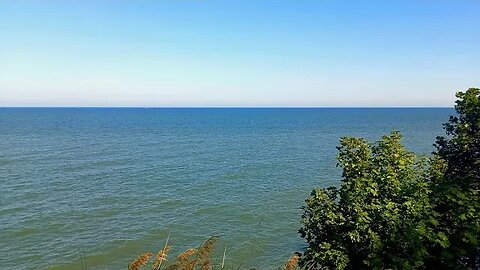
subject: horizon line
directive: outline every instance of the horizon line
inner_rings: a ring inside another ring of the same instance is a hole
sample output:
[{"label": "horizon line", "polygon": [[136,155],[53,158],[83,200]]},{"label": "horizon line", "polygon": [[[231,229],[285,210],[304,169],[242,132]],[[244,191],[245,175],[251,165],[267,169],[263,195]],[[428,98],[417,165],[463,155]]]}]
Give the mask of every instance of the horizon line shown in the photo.
[{"label": "horizon line", "polygon": [[136,106],[123,105],[117,106],[101,106],[103,105],[95,106],[73,106],[66,105],[68,106],[0,106],[0,109],[13,108],[53,108],[97,108],[122,108],[129,109],[127,108],[146,109],[230,109],[276,109],[274,108],[283,109],[319,109],[326,108],[324,109],[332,108],[330,109],[341,108],[356,108],[360,109],[365,108],[365,109],[374,108],[406,108],[404,109],[413,108],[440,108],[454,108],[454,106],[434,106],[424,105],[426,106],[418,105],[404,105],[382,106],[383,105],[375,106],[377,105],[369,106],[321,106],[284,106],[225,106],[221,105],[215,106]]}]

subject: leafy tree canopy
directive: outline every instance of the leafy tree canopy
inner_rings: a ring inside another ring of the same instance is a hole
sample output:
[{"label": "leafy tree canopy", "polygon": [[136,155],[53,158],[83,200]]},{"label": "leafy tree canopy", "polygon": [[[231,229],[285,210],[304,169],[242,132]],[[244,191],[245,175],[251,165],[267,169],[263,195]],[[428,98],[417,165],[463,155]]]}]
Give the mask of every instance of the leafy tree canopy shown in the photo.
[{"label": "leafy tree canopy", "polygon": [[420,158],[407,150],[401,143],[401,134],[395,131],[373,144],[359,138],[341,138],[338,157],[338,164],[343,170],[341,186],[314,190],[306,201],[302,218],[303,225],[300,231],[301,236],[306,239],[308,245],[299,263],[307,269],[474,269],[478,263],[480,231],[479,207],[480,134],[480,89],[471,88],[464,93],[458,92],[455,109],[459,115],[450,117],[449,122],[444,125],[447,137],[437,137],[435,154],[430,158]]},{"label": "leafy tree canopy", "polygon": [[302,259],[302,264],[308,268],[314,265],[314,269],[387,269],[397,266],[403,269],[414,269],[422,265],[426,254],[425,243],[429,232],[425,219],[431,211],[428,195],[429,190],[425,175],[426,160],[418,158],[401,144],[401,135],[397,132],[393,132],[388,136],[384,136],[382,140],[374,144],[370,144],[363,139],[353,138],[341,138],[338,159],[343,171],[343,179],[341,188],[315,189],[307,201],[303,218],[303,226],[299,232],[306,239],[309,245]]},{"label": "leafy tree canopy", "polygon": [[457,99],[455,109],[458,115],[450,117],[449,122],[443,125],[446,132],[446,137],[438,137],[435,145],[437,150],[434,154],[434,165],[438,168],[443,167],[443,173],[432,179],[432,195],[435,210],[439,215],[439,225],[436,229],[445,236],[448,241],[447,245],[435,247],[432,253],[432,266],[436,269],[472,269],[479,264],[480,228],[480,89],[471,88],[464,92],[460,92],[456,94]]}]

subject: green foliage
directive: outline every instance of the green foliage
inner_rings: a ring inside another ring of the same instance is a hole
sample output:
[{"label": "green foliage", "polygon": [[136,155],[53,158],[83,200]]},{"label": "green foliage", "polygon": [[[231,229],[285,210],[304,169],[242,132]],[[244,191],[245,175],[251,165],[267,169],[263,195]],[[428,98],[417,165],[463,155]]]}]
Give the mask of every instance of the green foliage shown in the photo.
[{"label": "green foliage", "polygon": [[459,116],[451,116],[448,123],[443,124],[448,137],[438,137],[435,145],[437,149],[434,159],[437,167],[442,167],[444,173],[432,178],[433,199],[435,212],[442,213],[439,217],[439,225],[436,230],[445,238],[445,244],[439,243],[433,247],[432,257],[429,263],[434,269],[474,269],[479,263],[478,258],[480,242],[480,89],[471,88],[464,92],[457,93],[456,110]]},{"label": "green foliage", "polygon": [[426,160],[418,158],[402,146],[400,133],[394,132],[375,144],[370,144],[363,139],[353,138],[341,138],[338,159],[343,172],[342,188],[315,189],[304,208],[303,223],[300,233],[308,241],[308,246],[300,263],[307,268],[322,269],[415,269],[422,266],[427,253],[426,249],[430,232],[428,224],[431,208],[428,195],[429,191],[426,174]]},{"label": "green foliage", "polygon": [[471,88],[464,93],[457,93],[456,110],[459,115],[450,117],[449,122],[444,125],[447,137],[437,137],[435,154],[430,158],[418,158],[401,144],[401,135],[396,131],[374,144],[358,138],[342,138],[339,145],[338,165],[343,168],[342,182],[340,188],[315,189],[306,201],[302,218],[303,225],[300,231],[301,236],[306,239],[308,245],[300,260],[300,264],[307,269],[480,269],[480,89]]}]

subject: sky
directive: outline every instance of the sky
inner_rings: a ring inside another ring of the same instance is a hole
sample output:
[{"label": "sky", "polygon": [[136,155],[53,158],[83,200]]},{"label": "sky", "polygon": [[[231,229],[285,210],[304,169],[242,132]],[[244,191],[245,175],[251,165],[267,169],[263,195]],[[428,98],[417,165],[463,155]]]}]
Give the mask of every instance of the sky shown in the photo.
[{"label": "sky", "polygon": [[174,106],[325,106],[329,107],[398,106],[453,106],[454,92],[480,86],[480,0],[455,0],[348,1],[320,0],[241,0],[179,0],[157,1],[133,0],[58,1],[36,0],[0,0],[0,106]]}]

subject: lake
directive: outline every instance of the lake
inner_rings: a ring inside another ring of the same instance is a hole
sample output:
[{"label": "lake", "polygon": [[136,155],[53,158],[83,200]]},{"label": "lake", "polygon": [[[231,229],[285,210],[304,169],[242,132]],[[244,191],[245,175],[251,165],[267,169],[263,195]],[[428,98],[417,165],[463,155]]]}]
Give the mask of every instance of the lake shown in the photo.
[{"label": "lake", "polygon": [[430,154],[436,135],[443,135],[442,124],[454,110],[450,108],[0,108],[0,255],[3,269],[81,269],[80,255],[85,253],[88,269],[124,269],[138,254],[148,251],[156,252],[163,247],[167,235],[171,232],[172,257],[189,247],[194,247],[210,236],[218,234],[217,255],[222,255],[226,245],[227,265],[248,267],[255,266],[261,269],[275,269],[283,264],[293,252],[302,249],[304,243],[297,233],[300,224],[301,206],[313,188],[340,184],[341,172],[336,166],[336,147],[341,136],[359,136],[374,141],[393,130],[400,130],[409,149],[421,154]]}]

